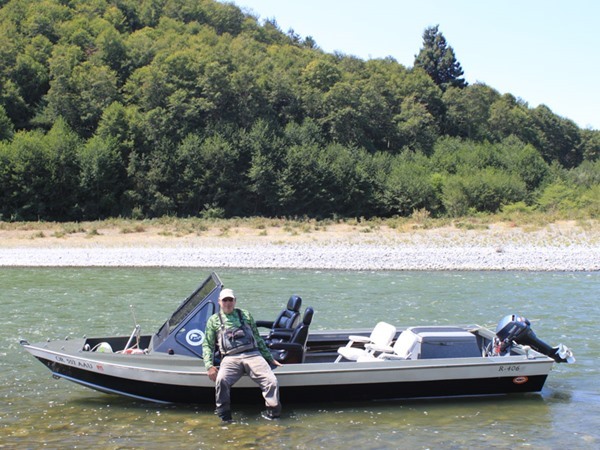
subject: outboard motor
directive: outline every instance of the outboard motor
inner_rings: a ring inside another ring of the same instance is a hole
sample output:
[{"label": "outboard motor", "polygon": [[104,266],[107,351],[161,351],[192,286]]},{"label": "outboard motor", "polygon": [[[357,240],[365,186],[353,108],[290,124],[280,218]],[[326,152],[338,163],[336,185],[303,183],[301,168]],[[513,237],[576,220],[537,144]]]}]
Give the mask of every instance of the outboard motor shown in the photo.
[{"label": "outboard motor", "polygon": [[498,324],[496,330],[496,334],[501,343],[500,346],[500,351],[505,352],[510,346],[513,341],[518,344],[527,345],[535,350],[552,358],[557,362],[562,363],[562,362],[573,363],[575,359],[571,350],[562,344],[557,347],[552,347],[539,339],[531,328],[529,320],[523,317],[515,315],[506,315]]}]

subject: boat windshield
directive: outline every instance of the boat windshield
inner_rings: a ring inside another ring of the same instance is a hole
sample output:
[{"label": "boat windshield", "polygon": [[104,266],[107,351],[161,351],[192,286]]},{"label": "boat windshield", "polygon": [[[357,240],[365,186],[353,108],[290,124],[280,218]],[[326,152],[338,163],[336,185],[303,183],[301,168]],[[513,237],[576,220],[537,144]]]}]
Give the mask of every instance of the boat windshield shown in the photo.
[{"label": "boat windshield", "polygon": [[169,334],[181,324],[187,316],[193,312],[197,307],[218,285],[216,277],[210,276],[191,296],[187,298],[173,314],[168,322],[169,326]]}]

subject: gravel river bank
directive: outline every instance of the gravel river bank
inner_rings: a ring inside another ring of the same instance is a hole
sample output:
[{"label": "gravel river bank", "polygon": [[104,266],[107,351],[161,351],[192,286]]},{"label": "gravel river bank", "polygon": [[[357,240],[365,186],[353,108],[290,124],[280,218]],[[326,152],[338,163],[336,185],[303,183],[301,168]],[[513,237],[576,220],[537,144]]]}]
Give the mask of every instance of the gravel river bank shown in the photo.
[{"label": "gravel river bank", "polygon": [[116,229],[98,230],[93,234],[75,233],[53,237],[40,232],[32,237],[32,232],[0,231],[0,266],[29,266],[186,267],[206,267],[365,270],[518,270],[541,271],[600,271],[600,231],[595,227],[582,228],[571,223],[551,225],[531,231],[503,225],[494,225],[478,230],[466,230],[454,228],[442,228],[404,232],[387,228],[369,229],[338,225],[317,231],[293,233],[280,228],[254,229],[233,228],[225,231],[211,230],[201,234],[178,235],[151,228],[135,233],[123,233]]}]

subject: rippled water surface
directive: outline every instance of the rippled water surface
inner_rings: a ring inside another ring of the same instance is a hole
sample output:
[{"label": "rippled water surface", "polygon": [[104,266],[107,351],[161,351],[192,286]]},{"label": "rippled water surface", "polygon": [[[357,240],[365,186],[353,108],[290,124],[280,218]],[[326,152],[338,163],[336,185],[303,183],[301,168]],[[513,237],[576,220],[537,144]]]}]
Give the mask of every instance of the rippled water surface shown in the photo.
[{"label": "rippled water surface", "polygon": [[131,304],[144,333],[154,332],[180,303],[209,273],[195,269],[23,269],[0,269],[0,447],[15,448],[240,448],[366,448],[600,448],[600,414],[598,312],[600,273],[438,272],[363,272],[244,270],[218,270],[223,282],[237,292],[239,306],[250,309],[257,319],[273,319],[292,293],[303,296],[303,305],[316,308],[313,329],[370,327],[382,319],[399,325],[446,324],[478,324],[493,327],[505,314],[516,313],[529,318],[538,337],[555,346],[561,341],[573,349],[578,359],[576,365],[555,365],[541,393],[483,398],[453,399],[300,405],[286,404],[282,420],[268,423],[259,417],[262,405],[234,405],[237,423],[224,428],[218,424],[211,405],[185,406],[163,406],[102,394],[50,376],[50,372],[19,346],[20,337],[32,342],[66,337],[128,335],[133,327]]}]

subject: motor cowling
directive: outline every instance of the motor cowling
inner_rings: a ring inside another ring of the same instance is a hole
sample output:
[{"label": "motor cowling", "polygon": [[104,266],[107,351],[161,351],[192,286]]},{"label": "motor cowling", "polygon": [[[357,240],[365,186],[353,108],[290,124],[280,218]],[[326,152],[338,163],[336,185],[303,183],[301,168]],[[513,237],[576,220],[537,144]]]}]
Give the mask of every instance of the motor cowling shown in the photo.
[{"label": "motor cowling", "polygon": [[514,342],[521,345],[525,345],[529,346],[538,352],[546,355],[552,358],[557,362],[561,362],[574,363],[575,359],[571,350],[562,344],[557,347],[552,347],[538,338],[531,328],[530,321],[523,317],[512,314],[505,316],[498,324],[496,330],[496,335],[501,343],[501,351],[504,352]]}]

